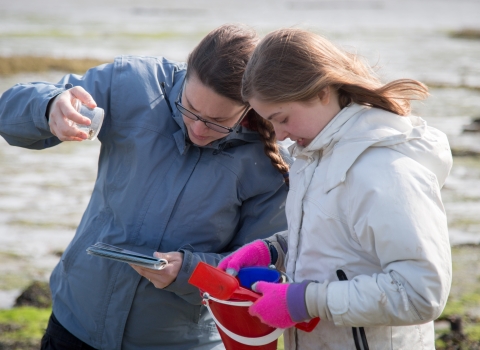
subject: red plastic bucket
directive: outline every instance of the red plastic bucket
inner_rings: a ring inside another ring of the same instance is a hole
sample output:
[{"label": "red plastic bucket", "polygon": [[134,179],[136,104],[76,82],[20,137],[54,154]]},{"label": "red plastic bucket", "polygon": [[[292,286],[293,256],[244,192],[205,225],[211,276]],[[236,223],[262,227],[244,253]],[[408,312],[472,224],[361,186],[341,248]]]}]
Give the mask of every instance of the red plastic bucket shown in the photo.
[{"label": "red plastic bucket", "polygon": [[207,307],[215,322],[224,344],[227,350],[277,350],[277,340],[284,330],[271,327],[261,322],[259,318],[253,316],[248,313],[248,307],[254,303],[249,301],[233,300],[220,300],[212,297],[207,293],[203,293],[203,304]]}]

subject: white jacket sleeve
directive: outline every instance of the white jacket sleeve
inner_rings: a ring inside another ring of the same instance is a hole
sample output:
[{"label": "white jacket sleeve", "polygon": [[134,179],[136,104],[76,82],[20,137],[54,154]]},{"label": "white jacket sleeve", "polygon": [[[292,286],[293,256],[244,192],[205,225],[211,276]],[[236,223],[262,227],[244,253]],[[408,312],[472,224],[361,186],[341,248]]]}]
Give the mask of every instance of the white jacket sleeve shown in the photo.
[{"label": "white jacket sleeve", "polygon": [[285,271],[285,259],[288,249],[287,245],[287,241],[288,229],[277,233],[273,235],[266,239],[274,246],[276,250],[278,255],[275,264],[276,268],[281,271]]},{"label": "white jacket sleeve", "polygon": [[[326,295],[326,310],[317,310],[316,312],[333,320],[336,325],[352,326],[407,325],[426,323],[438,317],[442,312],[447,300],[451,283],[451,254],[446,217],[441,199],[439,186],[435,175],[426,168],[411,159],[391,150],[379,148],[365,152],[351,169],[345,183],[349,206],[348,223],[351,235],[380,267],[382,271],[378,274],[352,276],[349,281],[335,281],[328,284]],[[317,306],[325,305],[325,295],[317,295]],[[307,300],[308,305],[313,300]]]}]

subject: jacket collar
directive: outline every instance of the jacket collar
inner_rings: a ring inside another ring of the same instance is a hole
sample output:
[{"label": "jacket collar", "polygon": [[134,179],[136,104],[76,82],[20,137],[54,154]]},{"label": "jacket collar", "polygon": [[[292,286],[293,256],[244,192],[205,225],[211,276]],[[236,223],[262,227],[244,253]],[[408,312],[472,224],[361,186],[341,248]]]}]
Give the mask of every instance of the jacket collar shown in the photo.
[{"label": "jacket collar", "polygon": [[402,117],[386,111],[356,104],[351,104],[343,109],[319,134],[307,147],[303,148],[293,145],[289,148],[294,156],[300,158],[313,159],[315,153],[319,152],[321,156],[333,152],[324,184],[324,193],[328,192],[345,181],[348,171],[362,153],[370,147],[389,147],[415,139],[421,139],[426,129],[426,123],[419,117]]},{"label": "jacket collar", "polygon": [[351,104],[340,111],[311,142],[307,147],[301,147],[295,143],[289,147],[292,156],[296,158],[302,158],[309,159],[317,152],[326,153],[335,146],[336,142],[340,139],[344,132],[340,132],[350,129],[342,127],[349,122],[354,116],[360,114],[360,112],[367,108],[367,107],[355,104]]}]

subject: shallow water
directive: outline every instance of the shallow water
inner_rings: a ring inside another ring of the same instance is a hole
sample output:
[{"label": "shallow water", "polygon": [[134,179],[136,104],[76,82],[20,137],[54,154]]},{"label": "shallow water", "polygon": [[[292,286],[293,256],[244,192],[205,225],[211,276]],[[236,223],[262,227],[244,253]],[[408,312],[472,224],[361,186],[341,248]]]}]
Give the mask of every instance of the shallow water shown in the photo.
[{"label": "shallow water", "polygon": [[[62,57],[93,57],[112,62],[114,56],[122,54],[160,55],[177,60],[184,60],[188,53],[206,32],[225,22],[241,22],[249,24],[262,34],[283,26],[298,26],[320,32],[340,45],[359,52],[372,63],[381,67],[379,74],[386,80],[397,78],[413,78],[437,84],[480,86],[480,41],[453,39],[447,34],[452,30],[479,26],[480,1],[474,0],[328,0],[306,1],[266,0],[223,1],[211,0],[186,1],[138,0],[134,2],[125,0],[85,1],[80,2],[20,0],[12,1],[0,0],[0,55],[48,55]],[[0,137],[0,291],[0,307],[10,307],[19,289],[31,280],[47,278],[58,257],[70,240],[86,206],[94,183],[99,146],[99,142],[65,143],[51,150],[33,151],[8,146]],[[442,192],[449,223],[452,244],[480,242],[480,158],[462,158],[454,159],[454,166]],[[462,133],[462,126],[480,114],[480,91],[466,88],[431,89],[432,96],[425,102],[415,103],[414,110],[432,125],[447,133],[453,147],[470,149],[480,152],[480,135]],[[50,72],[43,74],[24,74],[0,78],[0,94],[15,83],[42,80],[56,82],[63,72]]]}]

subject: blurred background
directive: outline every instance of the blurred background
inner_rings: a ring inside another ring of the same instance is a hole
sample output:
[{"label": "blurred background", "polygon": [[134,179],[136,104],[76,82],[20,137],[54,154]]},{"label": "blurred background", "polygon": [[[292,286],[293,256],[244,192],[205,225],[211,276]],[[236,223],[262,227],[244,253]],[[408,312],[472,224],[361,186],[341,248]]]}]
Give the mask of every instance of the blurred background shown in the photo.
[{"label": "blurred background", "polygon": [[[221,0],[138,0],[134,1],[118,0],[42,0],[0,0],[0,94],[16,83],[34,81],[58,81],[77,61],[83,64],[74,69],[81,74],[83,67],[111,61],[119,54],[164,56],[173,60],[184,61],[190,51],[208,31],[226,22],[246,23],[258,31],[261,36],[277,28],[294,26],[318,32],[348,50],[357,52],[377,67],[379,76],[386,82],[398,78],[414,78],[430,86],[431,98],[414,105],[414,112],[448,135],[454,155],[454,166],[442,193],[449,222],[451,241],[455,254],[454,268],[464,271],[464,265],[479,271],[478,250],[454,250],[463,247],[473,248],[480,240],[480,0],[252,0],[233,1]],[[11,309],[22,289],[34,280],[46,281],[64,249],[73,236],[94,185],[99,142],[65,143],[50,150],[32,151],[11,147],[0,137],[0,309]],[[472,295],[480,294],[478,275],[466,275]],[[468,308],[472,315],[480,314],[480,298],[475,299]],[[451,301],[462,304],[461,296],[454,294]],[[459,288],[459,295],[466,290]]]}]

